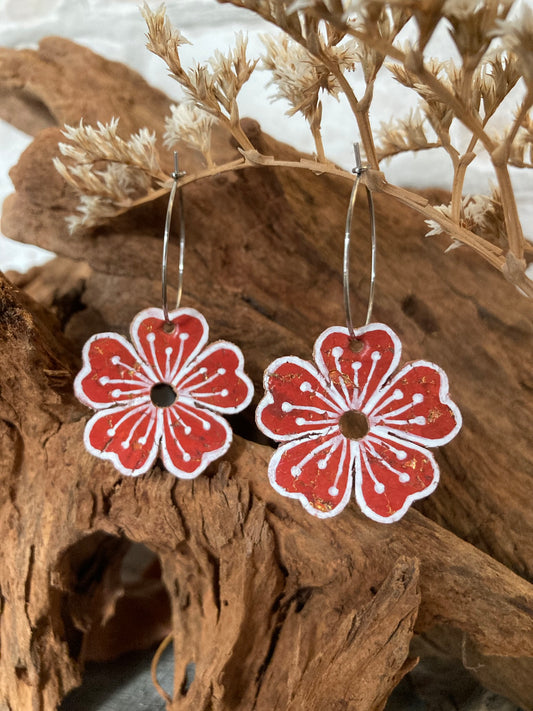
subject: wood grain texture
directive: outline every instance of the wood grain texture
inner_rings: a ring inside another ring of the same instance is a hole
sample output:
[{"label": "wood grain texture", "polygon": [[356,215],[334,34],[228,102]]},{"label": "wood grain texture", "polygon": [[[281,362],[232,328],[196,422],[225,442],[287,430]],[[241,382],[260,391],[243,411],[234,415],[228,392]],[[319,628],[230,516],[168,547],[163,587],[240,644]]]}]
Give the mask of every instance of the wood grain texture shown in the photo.
[{"label": "wood grain texture", "polygon": [[[176,663],[175,709],[358,709],[381,709],[393,687],[413,663],[408,650],[413,634],[438,635],[449,654],[457,654],[457,642],[440,631],[453,631],[484,662],[478,676],[527,708],[532,708],[533,611],[531,514],[533,446],[529,424],[533,414],[533,306],[465,249],[442,255],[443,241],[423,239],[424,225],[403,207],[376,198],[379,246],[378,289],[374,318],[395,328],[404,343],[403,361],[424,357],[448,371],[452,396],[463,412],[464,426],[457,439],[437,453],[442,481],[435,494],[391,527],[366,520],[352,502],[340,517],[326,522],[311,518],[298,503],[282,499],[271,489],[265,472],[272,450],[253,428],[253,411],[233,421],[238,436],[224,459],[195,481],[178,481],[158,467],[140,479],[127,479],[83,451],[82,432],[90,413],[75,401],[71,389],[83,341],[98,330],[126,331],[133,314],[160,301],[159,273],[165,200],[135,210],[88,235],[68,236],[64,220],[76,202],[50,164],[61,133],[53,126],[41,130],[12,172],[16,192],[5,202],[2,229],[10,237],[54,250],[64,258],[33,273],[22,292],[3,279],[0,285],[0,479],[1,483],[0,708],[49,710],[80,680],[89,631],[109,614],[125,539],[142,542],[158,554],[171,603]],[[290,353],[309,359],[314,338],[325,328],[343,321],[341,269],[344,214],[350,185],[299,171],[252,169],[186,188],[187,247],[184,305],[201,309],[211,326],[211,336],[239,343],[260,399],[262,371],[273,358]],[[160,130],[169,101],[133,73],[64,40],[47,39],[37,52],[2,50],[0,84],[6,97],[12,87],[33,92],[58,123],[104,120],[119,114],[125,134],[142,126]],[[362,202],[354,223],[353,299],[356,315],[365,311],[369,260],[365,245],[369,221]],[[261,133],[256,123],[246,123],[250,137],[262,152],[295,158],[296,152]],[[237,156],[230,139],[221,132],[214,138],[217,161]],[[196,679],[185,695],[181,684],[188,661],[196,662]],[[193,171],[199,159],[184,149],[182,165]],[[82,97],[76,77],[88,77]],[[176,264],[177,248],[171,245],[170,264]]]}]

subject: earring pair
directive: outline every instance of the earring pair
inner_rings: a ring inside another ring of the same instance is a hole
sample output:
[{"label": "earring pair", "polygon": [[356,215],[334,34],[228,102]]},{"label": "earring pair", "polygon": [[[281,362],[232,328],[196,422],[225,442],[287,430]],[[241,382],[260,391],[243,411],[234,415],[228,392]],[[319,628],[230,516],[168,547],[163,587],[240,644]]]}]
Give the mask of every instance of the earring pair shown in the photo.
[{"label": "earring pair", "polygon": [[[401,519],[413,501],[431,494],[439,482],[439,468],[428,447],[448,443],[461,428],[461,414],[449,396],[448,379],[441,367],[426,361],[409,362],[395,375],[401,356],[401,343],[397,335],[385,324],[370,323],[374,296],[376,252],[375,211],[371,192],[365,184],[369,208],[372,250],[370,295],[365,325],[354,330],[350,308],[349,267],[352,221],[358,188],[365,170],[355,145],[355,178],[347,214],[344,245],[344,300],[347,326],[326,329],[315,342],[312,363],[293,356],[278,358],[267,368],[264,378],[265,395],[255,412],[258,429],[280,444],[270,461],[268,473],[272,486],[283,496],[298,499],[309,513],[323,519],[342,512],[355,488],[355,497],[364,515],[386,524]],[[177,309],[167,311],[166,275],[171,216],[179,175],[177,155],[165,225],[162,267],[163,309],[146,309],[133,318],[130,343],[116,333],[95,334],[83,348],[83,367],[75,381],[75,392],[79,400],[97,411],[86,425],[84,439],[87,450],[98,457],[110,460],[121,473],[136,476],[149,470],[159,454],[167,470],[181,478],[194,478],[229,449],[232,438],[231,427],[221,415],[241,412],[252,400],[253,386],[243,369],[244,358],[238,346],[222,340],[207,346],[208,327],[204,317],[192,308],[179,308],[183,281],[184,229],[182,194],[180,190],[180,249]]]}]

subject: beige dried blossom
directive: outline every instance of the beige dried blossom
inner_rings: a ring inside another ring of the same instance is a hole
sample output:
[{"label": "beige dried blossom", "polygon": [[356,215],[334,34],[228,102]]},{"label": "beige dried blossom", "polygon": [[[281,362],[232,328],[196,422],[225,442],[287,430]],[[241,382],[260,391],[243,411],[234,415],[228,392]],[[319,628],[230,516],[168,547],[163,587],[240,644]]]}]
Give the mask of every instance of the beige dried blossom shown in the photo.
[{"label": "beige dried blossom", "polygon": [[[272,99],[286,99],[291,107],[287,112],[290,116],[300,111],[308,121],[312,120],[319,106],[320,95],[323,91],[337,98],[340,91],[339,81],[321,61],[302,46],[292,41],[285,35],[262,35],[261,39],[266,49],[266,54],[262,57],[263,67],[272,73],[272,78],[269,83],[275,85],[277,90]],[[329,55],[343,71],[353,70],[358,62],[358,50],[355,42],[350,42],[328,48]]]},{"label": "beige dried blossom", "polygon": [[80,202],[77,209],[83,216],[72,216],[66,219],[71,230],[82,226],[87,227],[99,224],[116,215],[132,205],[136,200],[148,194],[152,187],[152,180],[148,175],[134,167],[116,163],[110,163],[102,170],[96,170],[93,165],[84,164],[65,166],[56,157],[54,165],[66,182],[80,194]]},{"label": "beige dried blossom", "polygon": [[450,34],[463,60],[463,65],[468,65],[474,69],[486,50],[491,40],[491,33],[497,28],[497,23],[505,19],[514,0],[447,0],[444,4],[442,12],[451,25]]},{"label": "beige dried blossom", "polygon": [[493,35],[499,37],[504,48],[515,54],[518,59],[520,67],[520,71],[529,87],[533,87],[533,9],[527,3],[521,3],[519,14],[514,18],[507,20],[499,20],[496,25]]},{"label": "beige dried blossom", "polygon": [[183,36],[181,32],[173,27],[166,13],[166,8],[164,4],[160,5],[156,11],[152,11],[145,2],[140,9],[142,15],[147,25],[147,49],[163,59],[167,64],[171,72],[178,77],[184,74],[179,56],[179,47],[190,42]]},{"label": "beige dried blossom", "polygon": [[212,127],[215,120],[213,116],[190,102],[171,106],[171,116],[165,119],[164,145],[169,148],[174,148],[181,140],[194,149],[200,151],[204,156],[209,166],[213,165],[210,148]]},{"label": "beige dried blossom", "polygon": [[357,17],[347,18],[346,27],[356,32],[360,38],[358,45],[358,57],[367,84],[373,83],[386,58],[385,54],[376,49],[376,42],[392,46],[397,36],[410,18],[412,14],[403,7],[399,7],[383,2],[359,2]]},{"label": "beige dried blossom", "polygon": [[126,140],[118,135],[118,119],[114,118],[107,124],[98,123],[96,127],[85,125],[81,121],[78,127],[65,126],[62,132],[71,143],[59,143],[60,153],[68,159],[66,164],[57,157],[53,159],[54,166],[62,176],[80,195],[79,215],[69,218],[68,223],[71,230],[82,226],[87,227],[100,223],[119,212],[150,191],[154,183],[167,177],[161,171],[155,144],[155,134],[143,128]]},{"label": "beige dried blossom", "polygon": [[114,202],[103,197],[94,195],[81,195],[77,210],[77,214],[69,216],[66,219],[70,234],[74,234],[82,228],[89,228],[97,226],[114,217],[117,213],[117,207]]},{"label": "beige dried blossom", "polygon": [[166,14],[164,4],[154,12],[145,4],[141,10],[147,24],[147,48],[162,58],[170,70],[171,76],[181,85],[189,99],[201,108],[226,124],[242,147],[248,150],[254,148],[240,125],[237,97],[242,87],[250,77],[257,63],[246,58],[247,38],[241,33],[236,34],[235,47],[226,54],[218,51],[206,63],[197,63],[187,70],[182,65],[179,49],[182,44],[189,43],[180,32],[173,28]]},{"label": "beige dried blossom", "polygon": [[481,228],[475,232],[483,237],[493,244],[497,245],[503,249],[507,247],[507,233],[505,223],[504,209],[501,194],[497,187],[492,186],[491,193],[487,203],[483,206],[484,212]]},{"label": "beige dried blossom", "polygon": [[[390,62],[385,65],[398,82],[407,88],[413,89],[425,98],[425,94],[421,93],[422,91],[427,93],[428,89],[426,85],[422,83],[418,75],[402,64]],[[444,75],[445,62],[431,58],[424,63],[427,71],[440,81]],[[401,51],[407,57],[413,50],[411,43],[407,42],[401,46]]]},{"label": "beige dried blossom", "polygon": [[[501,197],[497,189],[493,187],[491,196],[483,195],[463,195],[461,204],[460,226],[482,237],[493,244],[503,247],[506,243],[505,222]],[[425,236],[433,236],[447,233],[442,226],[433,220],[425,220],[430,229]],[[445,216],[450,218],[452,213],[451,204],[434,207]],[[452,244],[452,248],[460,245]]]},{"label": "beige dried blossom", "polygon": [[496,50],[485,57],[478,69],[473,83],[475,91],[478,92],[483,102],[484,124],[492,117],[500,105],[516,84],[521,77],[516,55],[504,50]]},{"label": "beige dried blossom", "polygon": [[118,203],[122,201],[128,201],[130,197],[137,196],[146,192],[150,186],[150,180],[142,173],[127,166],[114,163],[110,164],[103,170],[95,170],[93,165],[82,164],[65,167],[60,162],[56,162],[55,167],[69,184],[80,192],[87,194],[101,196]]},{"label": "beige dried blossom", "polygon": [[377,152],[380,161],[400,153],[410,151],[420,151],[442,146],[437,137],[432,140],[428,137],[426,127],[427,117],[419,109],[415,109],[405,118],[397,118],[388,123],[382,123],[377,135],[378,141]]},{"label": "beige dried blossom", "polygon": [[[402,65],[390,63],[386,65],[396,80],[406,87],[415,91],[423,101],[419,107],[426,117],[435,132],[441,139],[448,134],[454,115],[452,110],[433,89],[420,81],[417,75],[407,69]],[[458,76],[461,70],[451,60],[445,61],[430,59],[425,64],[426,70],[448,91],[456,94],[455,84],[459,82]]]},{"label": "beige dried blossom", "polygon": [[514,141],[511,146],[510,157],[510,161],[513,166],[523,168],[533,168],[533,116],[527,114],[524,118],[518,131]]},{"label": "beige dried blossom", "polygon": [[59,143],[59,149],[63,155],[79,163],[91,164],[101,161],[110,161],[132,166],[153,175],[160,173],[159,161],[156,146],[156,135],[143,127],[126,141],[118,135],[119,118],[112,118],[108,124],[97,123],[97,128],[84,124],[82,119],[78,126],[65,125],[61,132],[71,143]]},{"label": "beige dried blossom", "polygon": [[247,38],[241,31],[235,34],[235,46],[225,54],[216,49],[214,56],[208,60],[211,68],[217,101],[230,116],[234,109],[238,95],[243,86],[249,79],[257,64],[258,60],[247,60]]}]

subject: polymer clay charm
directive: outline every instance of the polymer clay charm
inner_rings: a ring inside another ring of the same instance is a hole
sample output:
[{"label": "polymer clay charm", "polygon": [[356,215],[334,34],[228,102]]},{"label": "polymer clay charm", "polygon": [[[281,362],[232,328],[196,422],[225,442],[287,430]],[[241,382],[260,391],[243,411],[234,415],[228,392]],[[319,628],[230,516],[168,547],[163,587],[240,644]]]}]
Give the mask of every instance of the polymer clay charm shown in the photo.
[{"label": "polymer clay charm", "polygon": [[321,518],[335,516],[346,507],[355,486],[355,498],[364,514],[377,521],[388,523],[400,520],[413,501],[428,495],[436,488],[439,478],[439,469],[432,454],[424,447],[444,445],[455,436],[461,427],[461,414],[449,397],[447,376],[439,367],[426,361],[408,363],[394,376],[401,354],[401,344],[396,334],[386,325],[373,323],[354,331],[354,339],[346,327],[330,328],[321,334],[314,346],[314,364],[292,356],[278,358],[266,370],[264,380],[266,394],[257,409],[256,420],[259,428],[268,436],[281,443],[269,464],[269,478],[272,485],[281,495],[298,499],[309,513]]},{"label": "polymer clay charm", "polygon": [[122,474],[136,476],[150,470],[159,454],[167,471],[181,478],[193,478],[226,452],[232,442],[232,430],[221,414],[233,414],[245,408],[252,398],[253,385],[243,371],[243,357],[239,348],[232,343],[219,341],[205,347],[208,339],[208,326],[204,317],[193,308],[180,308],[169,313],[167,320],[162,309],[150,308],[138,313],[131,325],[131,344],[117,333],[99,333],[90,338],[83,348],[83,367],[75,381],[75,393],[80,401],[97,412],[87,423],[84,436],[85,447],[94,456],[111,461]]}]

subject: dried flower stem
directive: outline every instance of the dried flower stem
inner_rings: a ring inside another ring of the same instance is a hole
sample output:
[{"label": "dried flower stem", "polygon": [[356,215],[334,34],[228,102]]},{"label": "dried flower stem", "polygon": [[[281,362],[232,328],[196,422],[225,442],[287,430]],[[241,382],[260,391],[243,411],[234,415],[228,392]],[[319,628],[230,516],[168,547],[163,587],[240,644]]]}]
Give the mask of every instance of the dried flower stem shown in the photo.
[{"label": "dried flower stem", "polygon": [[233,136],[240,147],[247,150],[255,150],[253,145],[244,131],[241,126],[240,121],[234,122],[224,116],[220,116],[219,119],[223,124],[227,126]]},{"label": "dried flower stem", "polygon": [[451,198],[451,217],[452,221],[459,225],[461,217],[461,211],[464,182],[468,166],[475,157],[474,149],[478,139],[473,135],[465,152],[454,164],[454,174]]},{"label": "dried flower stem", "polygon": [[504,217],[509,247],[510,250],[517,259],[523,259],[524,255],[525,240],[522,230],[515,197],[508,168],[506,162],[502,163],[495,159],[494,152],[491,156],[494,169],[500,192],[502,202],[505,206]]},{"label": "dried flower stem", "polygon": [[310,126],[316,148],[316,152],[317,158],[319,162],[326,162],[327,160],[325,153],[320,126],[313,121]]},{"label": "dried flower stem", "polygon": [[[480,120],[473,115],[464,104],[435,77],[424,65],[424,59],[422,54],[418,52],[413,52],[407,55],[396,47],[380,38],[367,35],[347,26],[347,32],[355,37],[367,42],[375,48],[401,63],[410,71],[417,75],[418,79],[428,87],[445,104],[451,107],[456,117],[470,130],[477,141],[481,142],[491,157],[502,200],[506,207],[504,213],[509,249],[518,260],[523,259],[525,241],[522,230],[515,198],[507,165],[510,144],[505,143],[498,147],[485,131]],[[527,105],[525,100],[522,109]],[[350,101],[353,111],[354,107]],[[527,113],[525,109],[523,116]]]},{"label": "dried flower stem", "polygon": [[[520,260],[524,253],[524,239],[506,161],[501,161],[496,144],[484,129],[483,123],[471,109],[469,92],[475,67],[486,49],[479,50],[477,59],[473,58],[465,74],[460,99],[424,66],[423,42],[417,50],[406,53],[378,34],[365,32],[342,20],[323,5],[318,9],[316,5],[314,10],[333,26],[358,40],[367,46],[403,65],[443,103],[451,108],[455,116],[472,133],[474,144],[479,141],[491,156],[503,203],[507,206],[504,216],[510,251]],[[377,170],[378,162],[368,113],[369,102],[360,102],[342,71],[322,53],[317,53],[294,28],[284,25],[283,30],[321,60],[336,78],[347,99],[356,120],[367,159],[371,168]],[[448,141],[448,150],[454,163],[454,181],[452,192],[454,230],[445,229],[453,237],[464,243],[465,235],[459,236],[460,224],[461,197],[459,193],[464,183],[465,171],[472,158],[469,151],[461,158]],[[274,24],[279,24],[262,3],[254,3],[253,11]],[[225,0],[240,7],[245,6],[244,0]],[[434,219],[430,214],[429,205],[424,213],[428,219]],[[507,159],[511,143],[506,147]],[[442,224],[441,219],[434,220]]]},{"label": "dried flower stem", "polygon": [[391,185],[387,183],[381,191],[423,215],[425,219],[429,219],[436,222],[454,239],[468,246],[480,255],[489,263],[502,272],[505,264],[505,257],[502,249],[457,224],[454,220],[445,216],[437,209],[430,205],[428,201],[417,194],[400,187]]},{"label": "dried flower stem", "polygon": [[508,160],[510,153],[512,144],[522,124],[533,104],[533,90],[529,89],[521,105],[511,129],[507,135],[504,142],[506,155],[506,160]]},{"label": "dried flower stem", "polygon": [[[462,0],[456,3],[428,0],[426,12],[407,0],[360,0],[355,19],[348,20],[341,0],[326,3],[313,0],[298,0],[298,11],[283,0],[219,0],[254,12],[286,33],[282,39],[263,38],[268,53],[262,58],[266,68],[272,71],[279,98],[288,99],[292,113],[301,112],[309,124],[316,149],[316,160],[284,161],[257,153],[240,123],[237,96],[258,62],[246,58],[246,39],[238,34],[235,47],[228,55],[217,51],[207,64],[185,69],[180,62],[179,47],[188,41],[171,25],[162,6],[154,13],[145,5],[143,11],[148,27],[148,48],[164,59],[176,80],[182,85],[194,106],[189,110],[176,107],[167,123],[165,146],[184,141],[205,155],[207,169],[180,179],[180,186],[226,172],[253,166],[304,169],[354,180],[353,175],[327,161],[321,133],[322,105],[319,97],[322,91],[336,97],[343,91],[355,119],[368,166],[362,178],[371,190],[386,194],[420,213],[432,226],[431,234],[447,233],[454,243],[467,245],[532,297],[533,282],[526,277],[524,253],[526,247],[508,167],[510,162],[525,167],[531,163],[533,122],[529,114],[533,101],[533,71],[530,67],[533,54],[528,48],[533,40],[533,13],[524,13],[521,23],[502,25],[513,1],[481,0],[471,7]],[[380,159],[410,150],[423,150],[442,146],[454,165],[451,204],[435,207],[414,192],[388,184],[379,170]],[[67,169],[62,165],[58,168],[72,184],[88,188],[81,199],[82,225],[91,225],[90,219],[119,214],[168,192],[168,175],[156,182],[166,185],[159,191],[154,184],[135,182],[132,174],[128,191],[119,189],[118,171],[88,175],[81,165]],[[388,67],[399,82],[417,93],[423,104],[406,118],[399,117],[389,126],[384,126],[378,154],[369,117],[376,78],[387,56],[396,63]],[[478,145],[488,152],[498,185],[493,196],[463,196],[465,177]],[[487,123],[522,76],[527,92],[506,135],[501,139],[486,132]],[[243,158],[216,167],[210,151],[210,129],[206,114],[221,122],[235,138]],[[451,60],[444,62],[425,57],[425,49],[441,19],[449,21],[451,34],[462,60],[460,65]],[[453,144],[451,126],[457,120],[470,132],[469,146],[461,151]],[[394,41],[410,19],[418,25],[417,41],[398,47]],[[356,94],[345,74],[360,65],[367,85],[362,96]],[[67,146],[71,159],[82,161],[84,156]],[[501,46],[490,47],[494,37],[502,37]],[[426,128],[431,127],[438,140],[432,140]],[[114,124],[107,130],[114,140]]]},{"label": "dried flower stem", "polygon": [[[397,200],[425,217],[436,222],[455,239],[472,249],[499,271],[503,271],[505,260],[503,250],[466,229],[431,206],[427,199],[409,190],[392,185],[386,182],[381,172],[369,169],[363,173],[361,179],[373,192],[381,192]],[[263,155],[252,149],[252,151],[242,151],[244,158],[184,176],[177,182],[181,188],[198,181],[228,172],[254,167],[264,167],[298,169],[308,170],[318,175],[325,174],[342,178],[351,182],[355,179],[353,173],[339,168],[332,163],[325,163],[308,160],[292,161],[277,160],[271,156]],[[171,186],[160,189],[140,198],[117,214],[122,214],[133,207],[148,203],[168,193]]]},{"label": "dried flower stem", "polygon": [[367,102],[363,103],[358,100],[350,84],[340,69],[331,63],[328,67],[337,79],[348,101],[356,120],[360,135],[361,142],[363,147],[366,158],[371,168],[375,170],[379,170],[379,164],[374,140],[369,118],[368,111],[369,106]]}]

